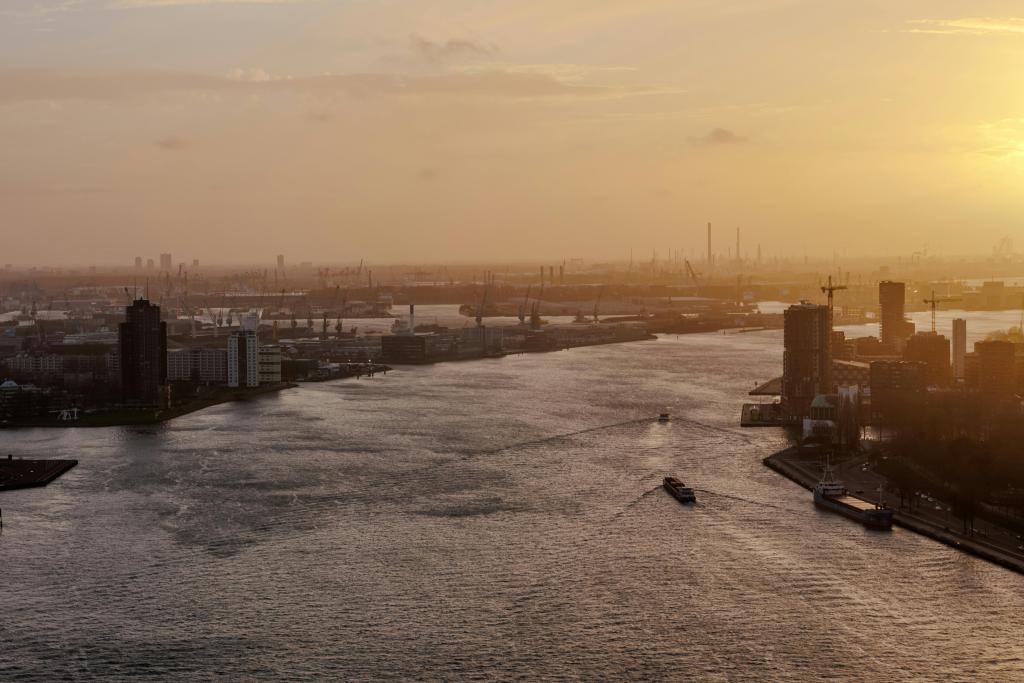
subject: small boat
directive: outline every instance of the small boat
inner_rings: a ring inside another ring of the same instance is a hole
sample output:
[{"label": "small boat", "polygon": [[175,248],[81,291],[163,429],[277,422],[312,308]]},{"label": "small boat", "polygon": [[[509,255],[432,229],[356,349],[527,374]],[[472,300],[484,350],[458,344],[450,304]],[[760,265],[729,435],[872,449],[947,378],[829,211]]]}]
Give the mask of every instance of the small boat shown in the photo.
[{"label": "small boat", "polygon": [[667,412],[659,413],[658,422],[665,423],[669,422],[671,419],[671,415]]},{"label": "small boat", "polygon": [[692,503],[696,501],[694,489],[685,485],[685,484],[674,477],[665,477],[663,481],[663,487],[674,497],[681,503]]}]

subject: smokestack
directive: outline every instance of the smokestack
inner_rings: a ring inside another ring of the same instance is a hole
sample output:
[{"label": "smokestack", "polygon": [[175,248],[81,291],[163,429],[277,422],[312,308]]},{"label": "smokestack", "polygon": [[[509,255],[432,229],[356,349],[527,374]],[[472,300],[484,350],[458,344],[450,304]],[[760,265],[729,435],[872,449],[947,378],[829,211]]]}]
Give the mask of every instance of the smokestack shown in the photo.
[{"label": "smokestack", "polygon": [[740,241],[740,227],[736,227],[736,259],[737,263],[741,262]]},{"label": "smokestack", "polygon": [[414,304],[410,303],[409,308],[409,322],[410,334],[415,334],[415,317]]},{"label": "smokestack", "polygon": [[712,231],[711,224],[709,221],[707,224],[707,263],[711,265],[712,259]]}]

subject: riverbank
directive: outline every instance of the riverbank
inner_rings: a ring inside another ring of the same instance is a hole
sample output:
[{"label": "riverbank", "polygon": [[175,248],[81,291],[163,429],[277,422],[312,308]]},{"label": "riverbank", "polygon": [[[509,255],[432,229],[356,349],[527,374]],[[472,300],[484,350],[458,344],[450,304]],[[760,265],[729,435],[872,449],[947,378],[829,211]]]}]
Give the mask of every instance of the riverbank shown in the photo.
[{"label": "riverbank", "polygon": [[11,420],[0,423],[0,429],[41,428],[95,428],[117,426],[133,426],[157,424],[216,405],[230,402],[247,400],[299,386],[291,381],[251,388],[237,388],[219,387],[202,397],[163,409],[154,411],[136,410],[118,410],[90,413],[80,412],[72,419],[62,419],[58,416],[46,417],[36,417]]},{"label": "riverbank", "polygon": [[[893,521],[896,525],[1024,575],[1024,554],[975,536],[968,536],[955,531],[941,520],[931,519],[922,514],[915,514],[903,509],[895,510]],[[767,457],[762,461],[764,465],[808,490],[812,490],[820,477],[819,464],[816,456],[807,457],[796,447],[783,450]],[[851,481],[850,477],[838,477],[850,488],[861,494],[869,490],[873,492],[879,483],[885,483],[881,476],[874,473],[869,475],[865,472],[862,480]],[[1002,536],[1012,540],[1014,534],[1003,531]],[[859,491],[856,486],[863,486]]]}]

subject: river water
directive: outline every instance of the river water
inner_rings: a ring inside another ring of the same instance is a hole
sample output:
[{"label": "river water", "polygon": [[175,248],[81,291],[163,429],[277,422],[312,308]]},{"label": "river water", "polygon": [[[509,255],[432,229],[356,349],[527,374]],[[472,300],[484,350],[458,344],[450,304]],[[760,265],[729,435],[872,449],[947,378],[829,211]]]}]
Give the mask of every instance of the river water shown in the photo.
[{"label": "river water", "polygon": [[[713,334],[397,370],[376,378],[309,385],[252,401],[222,405],[152,428],[4,432],[2,449],[22,456],[76,456],[81,464],[48,488],[0,494],[5,526],[0,541],[0,679],[49,681],[61,678],[228,679],[563,679],[1009,681],[1024,679],[1024,578],[901,529],[879,534],[813,507],[808,493],[763,467],[759,460],[787,442],[778,429],[742,430],[736,424],[746,390],[780,372],[781,331],[728,335]],[[668,473],[698,487],[698,505],[682,507],[658,487]],[[675,418],[667,425],[650,419],[667,407]]]}]

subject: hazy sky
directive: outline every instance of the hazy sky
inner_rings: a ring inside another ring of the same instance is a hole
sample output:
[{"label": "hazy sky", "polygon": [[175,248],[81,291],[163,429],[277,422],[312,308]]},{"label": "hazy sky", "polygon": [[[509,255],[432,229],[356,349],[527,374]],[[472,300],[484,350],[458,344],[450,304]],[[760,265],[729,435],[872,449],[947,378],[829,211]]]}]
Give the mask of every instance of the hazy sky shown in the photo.
[{"label": "hazy sky", "polygon": [[622,257],[679,249],[702,253],[705,221],[716,223],[723,253],[742,225],[746,250],[794,254],[952,252],[988,253],[1003,234],[1024,238],[1024,20],[1024,7],[1015,2],[906,0],[0,0],[0,263],[121,263],[171,250],[178,259],[269,262],[278,251],[295,260],[455,261],[475,258]]}]

